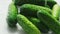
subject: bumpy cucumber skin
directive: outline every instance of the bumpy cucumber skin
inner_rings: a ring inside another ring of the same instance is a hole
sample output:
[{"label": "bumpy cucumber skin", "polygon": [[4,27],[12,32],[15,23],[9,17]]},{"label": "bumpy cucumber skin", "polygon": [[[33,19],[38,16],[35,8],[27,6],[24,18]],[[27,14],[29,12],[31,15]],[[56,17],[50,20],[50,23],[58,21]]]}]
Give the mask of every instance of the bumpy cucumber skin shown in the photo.
[{"label": "bumpy cucumber skin", "polygon": [[48,33],[49,29],[47,26],[48,25],[46,25],[41,21],[37,18],[33,17],[27,17],[38,29],[43,33]]},{"label": "bumpy cucumber skin", "polygon": [[53,15],[56,19],[60,19],[59,18],[60,13],[59,15],[60,12],[60,6],[57,4],[56,3],[53,7],[52,12],[52,17]]},{"label": "bumpy cucumber skin", "polygon": [[[60,21],[59,23],[57,19],[56,19],[51,15],[47,12],[43,10],[41,10],[37,12],[37,14],[38,18],[44,22],[51,30],[55,32],[55,34],[60,34]],[[41,13],[41,11],[42,11],[42,12]]]},{"label": "bumpy cucumber skin", "polygon": [[[33,4],[43,6],[45,6],[45,0],[15,0],[15,4],[20,6],[24,4]],[[47,0],[47,5],[51,7],[52,8],[54,4],[55,4],[57,3],[53,0]]]},{"label": "bumpy cucumber skin", "polygon": [[18,24],[24,29],[27,34],[41,34],[41,33],[37,27],[24,16],[25,15],[18,14],[17,16]]},{"label": "bumpy cucumber skin", "polygon": [[20,12],[21,10],[20,14],[22,14],[26,16],[30,16],[37,17],[37,11],[40,10],[44,10],[50,13],[51,13],[51,9],[41,6],[30,4],[25,4],[20,7]]},{"label": "bumpy cucumber skin", "polygon": [[12,27],[16,26],[17,20],[17,14],[18,10],[16,6],[15,6],[13,2],[9,5],[8,10],[7,22],[10,27]]}]

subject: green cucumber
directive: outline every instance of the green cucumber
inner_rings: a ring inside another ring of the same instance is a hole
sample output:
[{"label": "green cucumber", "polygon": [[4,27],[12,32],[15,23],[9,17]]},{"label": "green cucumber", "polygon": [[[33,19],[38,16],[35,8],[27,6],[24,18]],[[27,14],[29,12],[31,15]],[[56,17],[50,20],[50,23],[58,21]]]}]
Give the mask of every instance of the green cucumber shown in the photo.
[{"label": "green cucumber", "polygon": [[7,22],[10,27],[12,27],[16,26],[17,20],[17,16],[18,10],[16,6],[15,6],[13,2],[9,5],[8,10]]},{"label": "green cucumber", "polygon": [[48,25],[46,25],[41,21],[37,18],[33,17],[27,17],[38,29],[43,33],[48,33],[49,29],[47,26]]},{"label": "green cucumber", "polygon": [[23,15],[19,14],[20,15],[17,15],[18,24],[24,29],[27,34],[41,34],[40,30],[30,21]]},{"label": "green cucumber", "polygon": [[[15,0],[14,3],[15,1],[15,5],[19,5],[20,6],[24,4],[33,4],[43,6],[45,6],[45,0]],[[55,0],[47,0],[47,5],[51,7],[51,9],[53,5],[56,4]]]},{"label": "green cucumber", "polygon": [[21,6],[20,9],[20,14],[22,14],[26,16],[30,16],[37,17],[37,11],[40,10],[44,10],[50,13],[51,13],[51,9],[41,6],[30,4],[25,4]]},{"label": "green cucumber", "polygon": [[60,22],[50,14],[47,12],[43,10],[39,10],[37,13],[38,18],[42,21],[44,22],[42,23],[44,23],[54,32],[56,33],[54,34],[60,34]]},{"label": "green cucumber", "polygon": [[53,6],[52,12],[52,16],[53,16],[57,19],[59,19],[60,11],[60,5],[56,4]]},{"label": "green cucumber", "polygon": [[58,3],[54,0],[47,0],[47,5],[50,6],[51,10],[53,6],[54,5]]}]

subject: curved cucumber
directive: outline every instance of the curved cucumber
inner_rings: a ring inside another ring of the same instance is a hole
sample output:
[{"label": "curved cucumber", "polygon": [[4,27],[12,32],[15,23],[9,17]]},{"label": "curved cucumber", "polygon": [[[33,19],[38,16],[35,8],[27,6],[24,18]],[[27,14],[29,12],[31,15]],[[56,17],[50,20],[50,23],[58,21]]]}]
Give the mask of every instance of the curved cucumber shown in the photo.
[{"label": "curved cucumber", "polygon": [[24,29],[27,34],[41,34],[41,33],[37,27],[31,22],[23,15],[19,14],[17,17],[18,21],[18,24]]},{"label": "curved cucumber", "polygon": [[21,11],[20,14],[22,14],[26,16],[30,16],[37,17],[37,11],[40,10],[44,10],[50,13],[51,13],[51,9],[41,6],[30,4],[25,4],[21,6],[20,11]]},{"label": "curved cucumber", "polygon": [[46,25],[41,21],[37,18],[33,17],[27,17],[38,29],[43,33],[48,33],[49,29],[47,26],[48,25]]},{"label": "curved cucumber", "polygon": [[18,10],[16,6],[15,6],[13,2],[9,5],[8,10],[8,14],[7,19],[8,25],[12,27],[16,26],[17,20],[17,14]]},{"label": "curved cucumber", "polygon": [[52,12],[52,16],[53,16],[57,19],[59,19],[60,11],[60,6],[57,4],[56,3],[53,7]]},{"label": "curved cucumber", "polygon": [[37,15],[39,19],[43,21],[43,23],[45,23],[51,30],[55,32],[55,34],[60,34],[60,22],[47,12],[43,10],[39,10],[41,11],[38,11]]}]

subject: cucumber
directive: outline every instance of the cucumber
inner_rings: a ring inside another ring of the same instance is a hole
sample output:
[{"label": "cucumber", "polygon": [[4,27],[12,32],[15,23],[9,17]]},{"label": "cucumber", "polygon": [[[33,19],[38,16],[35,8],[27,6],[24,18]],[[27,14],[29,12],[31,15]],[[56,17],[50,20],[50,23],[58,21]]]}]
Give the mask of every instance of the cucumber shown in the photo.
[{"label": "cucumber", "polygon": [[53,16],[57,19],[59,19],[60,11],[60,5],[56,4],[53,6],[52,12],[52,16]]},{"label": "cucumber", "polygon": [[51,10],[53,6],[54,5],[58,3],[54,0],[49,1],[51,0],[47,1],[47,5],[50,6]]},{"label": "cucumber", "polygon": [[40,30],[30,21],[23,15],[19,14],[17,16],[18,23],[23,29],[23,31],[24,29],[26,33],[29,34],[41,34]]},{"label": "cucumber", "polygon": [[17,22],[17,14],[18,10],[16,6],[15,7],[14,2],[13,2],[9,5],[8,10],[7,22],[10,27],[15,27]]},{"label": "cucumber", "polygon": [[[33,4],[43,6],[45,6],[45,0],[15,0],[15,5],[19,5],[20,6],[24,4]],[[53,0],[47,0],[47,5],[48,5],[52,8],[53,5],[57,3]]]},{"label": "cucumber", "polygon": [[54,32],[56,33],[54,34],[60,34],[60,22],[50,14],[47,12],[43,10],[39,10],[37,13],[38,18],[42,21],[44,22],[42,23],[44,23]]},{"label": "cucumber", "polygon": [[40,10],[44,10],[50,13],[51,13],[52,10],[48,8],[41,6],[30,4],[25,4],[21,6],[20,9],[20,14],[22,14],[26,16],[38,17],[37,16],[37,11]]},{"label": "cucumber", "polygon": [[38,29],[43,33],[48,33],[49,29],[47,26],[48,25],[46,25],[41,21],[37,18],[33,17],[27,17]]}]

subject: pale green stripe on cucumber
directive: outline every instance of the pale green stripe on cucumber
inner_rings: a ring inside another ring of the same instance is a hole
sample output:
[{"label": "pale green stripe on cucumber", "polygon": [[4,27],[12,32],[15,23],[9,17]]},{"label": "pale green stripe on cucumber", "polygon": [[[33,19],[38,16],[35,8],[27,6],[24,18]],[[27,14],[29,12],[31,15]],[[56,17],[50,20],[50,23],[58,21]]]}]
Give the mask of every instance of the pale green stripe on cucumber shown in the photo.
[{"label": "pale green stripe on cucumber", "polygon": [[59,19],[60,11],[60,5],[56,4],[55,4],[52,9],[52,16],[53,16],[57,19]]},{"label": "pale green stripe on cucumber", "polygon": [[22,14],[26,16],[30,16],[37,17],[37,11],[40,10],[45,10],[47,12],[51,13],[52,10],[48,8],[41,6],[30,4],[25,4],[21,6],[20,9],[20,14]]},{"label": "pale green stripe on cucumber", "polygon": [[40,30],[30,21],[23,15],[19,14],[17,16],[18,24],[24,29],[27,34],[41,34]]},{"label": "pale green stripe on cucumber", "polygon": [[7,21],[8,25],[12,27],[16,26],[17,20],[17,14],[18,10],[16,6],[15,7],[14,2],[13,2],[9,4],[8,11]]},{"label": "pale green stripe on cucumber", "polygon": [[43,10],[39,10],[37,13],[38,18],[44,22],[54,33],[55,31],[55,34],[60,34],[60,22],[50,14],[47,12]]}]

